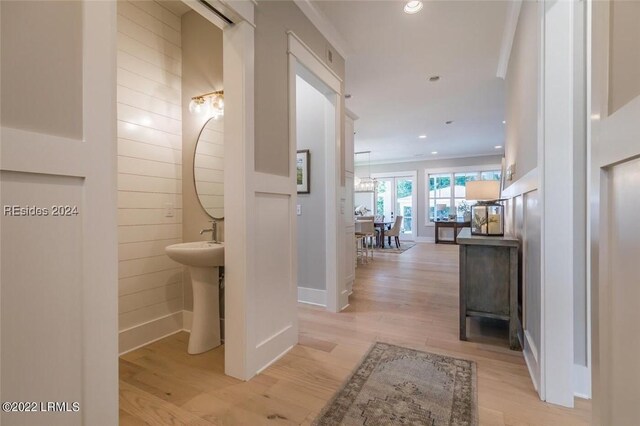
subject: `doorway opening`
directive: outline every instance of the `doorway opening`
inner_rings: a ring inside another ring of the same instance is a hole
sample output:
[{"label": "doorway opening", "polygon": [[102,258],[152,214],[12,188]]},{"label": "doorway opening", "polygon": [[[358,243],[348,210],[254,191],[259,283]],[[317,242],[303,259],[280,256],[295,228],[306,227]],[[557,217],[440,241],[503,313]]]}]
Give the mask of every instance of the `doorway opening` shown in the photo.
[{"label": "doorway opening", "polygon": [[297,251],[294,261],[294,279],[298,286],[298,301],[325,306],[329,311],[338,312],[348,305],[348,294],[344,277],[344,241],[340,236],[344,235],[343,204],[340,188],[340,181],[341,101],[341,81],[327,66],[317,59],[294,33],[289,32],[290,135],[291,175],[297,186],[295,205],[297,222],[296,237]]},{"label": "doorway opening", "polygon": [[327,283],[328,231],[332,225],[329,220],[330,215],[327,210],[327,198],[329,194],[327,182],[331,157],[330,148],[335,139],[335,96],[330,89],[301,64],[296,65],[296,137],[297,155],[296,160],[297,208],[297,267],[298,299],[304,302],[326,306],[326,297]]}]

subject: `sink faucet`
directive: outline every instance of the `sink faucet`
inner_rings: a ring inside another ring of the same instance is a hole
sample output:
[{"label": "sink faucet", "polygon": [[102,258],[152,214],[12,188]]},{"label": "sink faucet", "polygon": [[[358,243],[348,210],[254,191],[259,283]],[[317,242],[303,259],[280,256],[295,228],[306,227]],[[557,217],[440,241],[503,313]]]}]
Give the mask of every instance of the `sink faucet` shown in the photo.
[{"label": "sink faucet", "polygon": [[207,228],[203,229],[200,231],[200,235],[202,235],[207,232],[211,232],[212,233],[212,237],[211,241],[215,243],[219,243],[218,238],[217,229],[217,225],[218,221],[224,220],[224,216],[219,218],[213,217],[211,223],[212,223],[211,228]]}]

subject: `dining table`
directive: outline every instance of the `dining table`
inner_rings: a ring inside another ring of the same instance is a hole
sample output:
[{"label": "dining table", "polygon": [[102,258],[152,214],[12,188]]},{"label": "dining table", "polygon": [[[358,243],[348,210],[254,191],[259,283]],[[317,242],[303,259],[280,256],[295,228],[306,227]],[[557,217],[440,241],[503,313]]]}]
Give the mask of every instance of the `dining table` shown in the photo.
[{"label": "dining table", "polygon": [[385,241],[384,237],[385,231],[386,230],[390,229],[390,226],[395,222],[389,221],[374,221],[374,227],[379,229],[380,231],[380,240],[379,244],[380,248],[384,248],[385,246]]}]

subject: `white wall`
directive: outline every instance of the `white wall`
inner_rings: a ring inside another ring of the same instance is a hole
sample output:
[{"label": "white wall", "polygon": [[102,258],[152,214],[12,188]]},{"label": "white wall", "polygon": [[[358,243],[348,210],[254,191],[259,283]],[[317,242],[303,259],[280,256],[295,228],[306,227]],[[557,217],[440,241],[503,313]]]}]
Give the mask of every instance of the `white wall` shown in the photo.
[{"label": "white wall", "polygon": [[296,114],[297,150],[308,149],[310,153],[310,194],[298,194],[297,203],[301,208],[301,215],[297,216],[298,260],[298,287],[320,290],[326,290],[326,232],[325,228],[326,214],[325,164],[326,160],[326,142],[325,107],[328,102],[324,95],[299,76],[296,76]]},{"label": "white wall", "polygon": [[511,51],[506,78],[506,103],[505,116],[506,120],[505,131],[505,157],[507,166],[515,165],[515,172],[512,181],[505,182],[507,187],[525,175],[537,166],[538,110],[538,87],[539,69],[538,51],[540,44],[540,36],[538,14],[538,3],[529,1],[523,1],[521,8]]},{"label": "white wall", "polygon": [[[182,174],[181,49],[181,22],[179,18],[156,2],[144,1],[138,2],[120,1],[118,5],[118,192],[119,238],[119,310],[120,352],[124,351],[182,328],[183,291],[182,286],[182,267],[167,257],[164,250],[167,245],[182,242]],[[173,217],[166,217],[164,208],[168,205],[173,208]]]},{"label": "white wall", "polygon": [[[426,219],[427,209],[427,190],[425,172],[429,170],[448,169],[452,170],[458,167],[470,167],[477,166],[481,168],[491,165],[500,167],[501,161],[501,156],[498,155],[494,156],[484,156],[421,161],[371,165],[371,173],[391,173],[398,172],[417,171],[417,180],[416,184],[417,196],[417,209],[414,205],[414,219],[418,237],[430,239],[434,239],[434,226],[428,224]],[[367,175],[369,171],[369,167],[365,165],[356,166],[356,175],[361,177]]]}]

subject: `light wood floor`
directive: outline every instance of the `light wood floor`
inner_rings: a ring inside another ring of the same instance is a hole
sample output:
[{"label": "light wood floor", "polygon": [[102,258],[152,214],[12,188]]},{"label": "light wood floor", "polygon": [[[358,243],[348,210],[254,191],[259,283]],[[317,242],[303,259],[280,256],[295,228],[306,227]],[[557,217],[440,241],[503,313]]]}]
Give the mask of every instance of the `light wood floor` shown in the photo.
[{"label": "light wood floor", "polygon": [[402,254],[377,254],[373,264],[359,266],[350,306],[341,314],[332,314],[315,307],[299,305],[300,343],[263,373],[246,383],[223,375],[223,347],[195,356],[186,353],[188,334],[179,333],[123,356],[120,361],[120,420],[122,425],[148,424],[153,425],[215,425],[309,424],[356,366],[373,341],[381,341],[477,361],[480,425],[587,425],[590,418],[590,402],[576,400],[576,409],[569,410],[541,402],[534,391],[521,353],[507,350],[506,329],[495,324],[475,323],[471,325],[473,342],[458,341],[457,272],[457,246],[420,244]]}]

